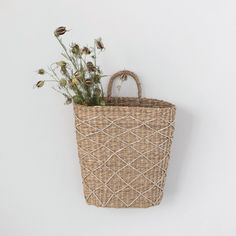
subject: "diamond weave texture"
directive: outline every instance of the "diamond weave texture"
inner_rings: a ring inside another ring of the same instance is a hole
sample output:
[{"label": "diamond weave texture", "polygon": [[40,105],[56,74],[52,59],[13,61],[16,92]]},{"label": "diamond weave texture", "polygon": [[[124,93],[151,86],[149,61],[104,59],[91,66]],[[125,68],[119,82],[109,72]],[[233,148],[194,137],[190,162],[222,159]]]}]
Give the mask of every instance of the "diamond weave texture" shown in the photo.
[{"label": "diamond weave texture", "polygon": [[101,207],[148,207],[159,204],[162,198],[164,185],[170,152],[174,128],[175,106],[151,107],[124,107],[120,106],[88,107],[76,105],[74,107],[77,143],[82,175],[84,189],[84,193],[87,203]]}]

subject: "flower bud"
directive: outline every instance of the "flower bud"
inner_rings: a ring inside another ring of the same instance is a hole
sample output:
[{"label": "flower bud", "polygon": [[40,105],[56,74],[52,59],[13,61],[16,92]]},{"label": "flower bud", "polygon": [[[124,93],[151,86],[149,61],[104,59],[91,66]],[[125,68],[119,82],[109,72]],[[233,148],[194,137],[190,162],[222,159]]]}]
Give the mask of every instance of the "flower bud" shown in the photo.
[{"label": "flower bud", "polygon": [[57,65],[61,67],[64,67],[68,64],[64,61],[60,61],[55,63],[57,64]]},{"label": "flower bud", "polygon": [[66,79],[62,79],[59,81],[59,85],[62,87],[64,87],[68,84],[67,83]]},{"label": "flower bud", "polygon": [[61,68],[61,72],[63,75],[67,75],[68,71],[67,73],[67,67],[66,69],[67,63],[64,61],[60,61],[55,63]]},{"label": "flower bud", "polygon": [[45,70],[43,68],[39,68],[41,69],[38,69],[37,73],[41,75],[44,75],[45,74]]},{"label": "flower bud", "polygon": [[54,35],[57,37],[59,37],[61,35],[65,34],[67,30],[66,31],[66,27],[62,26],[60,27],[59,27],[54,31]]},{"label": "flower bud", "polygon": [[71,47],[71,52],[76,56],[78,56],[80,53],[80,48],[78,44],[73,44]]}]

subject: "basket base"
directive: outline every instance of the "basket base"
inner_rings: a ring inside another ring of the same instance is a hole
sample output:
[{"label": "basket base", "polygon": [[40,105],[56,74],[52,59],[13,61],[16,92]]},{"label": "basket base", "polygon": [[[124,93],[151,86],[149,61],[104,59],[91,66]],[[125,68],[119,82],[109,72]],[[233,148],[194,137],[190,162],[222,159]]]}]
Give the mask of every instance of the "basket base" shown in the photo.
[{"label": "basket base", "polygon": [[86,197],[85,196],[85,200],[88,205],[92,205],[101,208],[147,208],[159,205],[161,203],[162,197],[162,196],[154,202],[148,201],[150,200],[140,198],[132,203],[133,204],[128,204],[121,200],[122,199],[117,199],[117,201],[114,201],[114,199],[111,201],[107,203],[102,203],[98,200],[93,198],[86,199]]}]

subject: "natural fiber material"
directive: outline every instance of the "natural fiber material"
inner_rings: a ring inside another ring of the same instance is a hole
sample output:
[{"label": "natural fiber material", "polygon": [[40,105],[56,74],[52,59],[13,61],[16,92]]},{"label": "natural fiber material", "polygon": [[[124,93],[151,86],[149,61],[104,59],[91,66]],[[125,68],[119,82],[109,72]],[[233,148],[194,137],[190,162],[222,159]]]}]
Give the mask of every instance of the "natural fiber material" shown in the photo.
[{"label": "natural fiber material", "polygon": [[[75,120],[78,148],[83,180],[85,198],[89,204],[95,205],[101,207],[149,207],[160,203],[163,194],[164,180],[165,180],[174,128],[175,106],[167,102],[151,99],[141,98],[141,87],[138,78],[134,73],[127,71],[122,71],[112,76],[108,88],[107,106],[88,106],[74,105]],[[139,98],[111,98],[111,92],[113,80],[124,73],[134,78],[137,83]]]}]

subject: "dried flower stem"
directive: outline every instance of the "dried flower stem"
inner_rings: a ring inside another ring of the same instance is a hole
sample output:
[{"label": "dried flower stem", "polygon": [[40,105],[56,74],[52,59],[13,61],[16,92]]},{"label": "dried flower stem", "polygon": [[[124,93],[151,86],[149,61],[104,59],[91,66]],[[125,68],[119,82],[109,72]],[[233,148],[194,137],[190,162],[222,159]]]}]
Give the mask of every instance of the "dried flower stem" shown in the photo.
[{"label": "dried flower stem", "polygon": [[62,42],[60,38],[56,37],[56,38],[64,50],[68,58],[71,62],[75,69],[76,71],[77,69],[77,67],[74,61],[67,51],[66,47],[65,46]]}]

